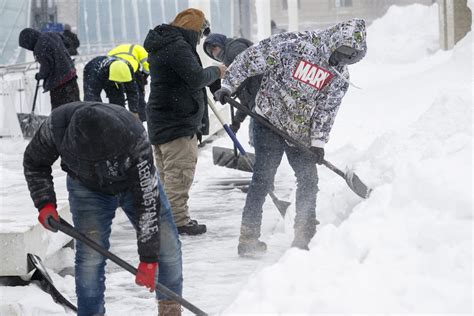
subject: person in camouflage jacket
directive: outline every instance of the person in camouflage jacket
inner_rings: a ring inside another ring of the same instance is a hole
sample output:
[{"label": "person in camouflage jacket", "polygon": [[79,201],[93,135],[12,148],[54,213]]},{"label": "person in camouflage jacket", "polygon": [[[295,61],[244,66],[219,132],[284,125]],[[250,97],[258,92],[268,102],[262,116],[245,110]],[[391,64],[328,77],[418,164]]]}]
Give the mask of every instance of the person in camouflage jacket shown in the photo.
[{"label": "person in camouflage jacket", "polygon": [[243,81],[252,76],[263,74],[261,86],[256,98],[255,112],[265,118],[273,125],[309,147],[313,155],[306,154],[297,148],[288,145],[282,138],[256,122],[254,129],[256,159],[253,176],[243,213],[240,241],[238,251],[242,255],[266,251],[266,245],[259,240],[263,204],[265,196],[270,188],[284,151],[286,153],[290,164],[294,170],[297,179],[295,233],[295,238],[292,245],[307,250],[309,242],[315,233],[317,221],[315,213],[318,176],[315,163],[322,164],[324,157],[324,146],[327,142],[339,107],[349,85],[348,65],[360,61],[365,55],[367,50],[365,24],[364,20],[352,19],[321,30],[283,33],[275,35],[259,42],[239,55],[228,69],[222,81],[222,88],[215,93],[215,98],[224,103],[227,97],[234,93]]}]

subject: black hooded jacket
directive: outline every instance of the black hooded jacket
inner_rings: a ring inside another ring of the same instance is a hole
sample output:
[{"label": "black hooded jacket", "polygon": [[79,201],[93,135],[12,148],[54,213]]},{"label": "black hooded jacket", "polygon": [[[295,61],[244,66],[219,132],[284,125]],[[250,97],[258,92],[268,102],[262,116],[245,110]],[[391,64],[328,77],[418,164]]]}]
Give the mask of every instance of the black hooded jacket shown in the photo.
[{"label": "black hooded jacket", "polygon": [[[86,64],[84,68],[84,76],[83,80],[84,88],[84,101],[95,101],[102,102],[101,93],[104,90],[110,103],[120,105],[125,107],[125,99],[124,94],[126,94],[128,106],[130,111],[136,113],[138,112],[139,93],[138,86],[135,80],[128,82],[121,83],[112,81],[109,80],[109,72],[111,64],[119,58],[108,56],[97,56]],[[133,68],[129,65],[128,65],[132,74],[133,74]]]},{"label": "black hooded jacket", "polygon": [[64,44],[62,35],[54,32],[45,32],[43,33],[30,28],[25,28],[20,32],[19,39],[19,45],[24,48],[33,51],[35,59],[40,64],[39,77],[40,79],[44,79],[43,87],[45,92],[58,87],[76,77],[76,70],[73,62]]},{"label": "black hooded jacket", "polygon": [[[260,87],[261,81],[264,75],[256,75],[258,76],[251,77],[245,80],[236,91],[235,94],[238,98],[243,106],[245,106],[251,110],[255,107],[255,99]],[[222,49],[222,53],[221,55],[222,61],[220,61],[215,58],[204,49],[204,50],[209,57],[217,61],[224,63],[224,65],[228,67],[234,60],[237,56],[253,44],[252,42],[244,38],[239,38],[233,39],[227,38],[225,41],[225,45]],[[243,111],[237,110],[234,120],[240,123],[244,121],[247,115]],[[209,43],[207,39],[205,44]]]},{"label": "black hooded jacket", "polygon": [[220,70],[216,65],[203,69],[196,47],[198,40],[199,33],[165,24],[157,26],[154,30],[150,30],[144,43],[144,47],[149,53],[148,60],[150,67],[150,95],[147,108],[149,137],[152,144],[163,144],[184,136],[205,135],[209,134],[209,122],[207,104],[207,97],[205,87],[216,81],[220,75]]},{"label": "black hooded jacket", "polygon": [[78,55],[78,53],[77,49],[80,45],[80,42],[76,34],[69,30],[64,30],[63,34],[64,40],[65,45],[70,55],[73,56]]},{"label": "black hooded jacket", "polygon": [[159,238],[158,225],[160,205],[152,149],[145,130],[140,122],[124,108],[116,105],[93,102],[72,102],[55,109],[42,125],[25,150],[23,163],[25,176],[31,196],[36,207],[40,209],[47,203],[56,204],[51,165],[61,156],[61,168],[71,177],[78,180],[90,190],[112,195],[127,191],[132,191],[136,214],[138,249],[141,260],[145,262],[156,262],[159,251]]}]

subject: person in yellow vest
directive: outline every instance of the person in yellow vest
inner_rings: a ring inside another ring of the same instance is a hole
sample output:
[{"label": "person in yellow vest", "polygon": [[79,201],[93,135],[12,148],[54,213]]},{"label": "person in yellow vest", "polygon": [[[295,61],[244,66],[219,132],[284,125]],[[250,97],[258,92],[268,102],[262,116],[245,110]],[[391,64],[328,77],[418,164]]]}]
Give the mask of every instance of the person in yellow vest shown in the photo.
[{"label": "person in yellow vest", "polygon": [[148,53],[143,46],[136,44],[122,44],[117,46],[108,52],[107,56],[112,56],[127,61],[133,69],[134,73],[134,78],[138,88],[138,110],[139,116],[141,121],[146,121],[146,110],[145,91],[145,87],[148,83],[147,79],[149,74]]},{"label": "person in yellow vest", "polygon": [[133,76],[133,70],[130,65],[123,60],[115,57],[105,56],[98,56],[87,63],[84,69],[84,101],[95,101],[102,102],[101,95],[103,89],[110,103],[125,107],[125,95],[127,96],[127,100],[129,111],[139,119],[138,110],[138,88]]}]

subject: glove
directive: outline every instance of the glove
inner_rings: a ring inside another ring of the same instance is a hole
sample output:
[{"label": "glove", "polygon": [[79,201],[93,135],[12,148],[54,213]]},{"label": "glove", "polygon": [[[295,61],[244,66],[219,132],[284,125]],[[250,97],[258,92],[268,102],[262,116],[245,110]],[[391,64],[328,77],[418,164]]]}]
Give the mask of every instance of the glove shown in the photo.
[{"label": "glove", "polygon": [[229,127],[233,132],[235,134],[237,133],[240,128],[241,123],[237,121],[233,121]]},{"label": "glove", "polygon": [[158,266],[158,262],[150,263],[144,262],[140,262],[140,263],[137,269],[138,270],[137,272],[135,281],[137,285],[144,286],[150,289],[150,293],[151,292],[155,291],[155,277],[157,270]]},{"label": "glove", "polygon": [[59,216],[56,209],[55,205],[52,203],[48,203],[40,209],[38,219],[40,223],[41,223],[43,227],[53,232],[57,232],[57,229],[54,228],[50,226],[48,222],[50,218],[52,218],[57,221],[59,222]]},{"label": "glove", "polygon": [[39,80],[43,79],[41,73],[39,73],[39,72],[35,74],[35,77],[36,81],[41,81]]},{"label": "glove", "polygon": [[318,147],[312,147],[314,146],[310,147],[310,151],[313,153],[312,158],[314,163],[318,164],[322,164],[324,160],[324,156],[325,152],[324,153],[324,148]]},{"label": "glove", "polygon": [[222,87],[214,93],[214,96],[216,100],[217,100],[222,104],[226,104],[225,97],[230,97],[231,95],[231,91],[228,89],[224,87]]}]

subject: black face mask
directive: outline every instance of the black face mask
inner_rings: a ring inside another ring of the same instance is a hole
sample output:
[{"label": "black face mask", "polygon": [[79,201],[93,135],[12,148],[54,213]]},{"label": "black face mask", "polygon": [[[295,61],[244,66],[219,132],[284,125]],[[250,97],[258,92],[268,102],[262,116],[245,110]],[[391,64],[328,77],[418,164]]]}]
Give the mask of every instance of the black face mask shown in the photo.
[{"label": "black face mask", "polygon": [[344,65],[348,65],[353,64],[361,60],[364,56],[361,52],[351,47],[342,45],[344,46],[342,46],[338,47],[331,55],[329,59],[329,64],[332,66]]}]

